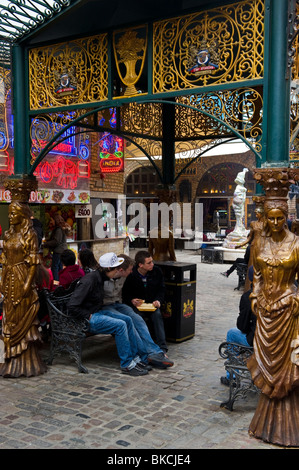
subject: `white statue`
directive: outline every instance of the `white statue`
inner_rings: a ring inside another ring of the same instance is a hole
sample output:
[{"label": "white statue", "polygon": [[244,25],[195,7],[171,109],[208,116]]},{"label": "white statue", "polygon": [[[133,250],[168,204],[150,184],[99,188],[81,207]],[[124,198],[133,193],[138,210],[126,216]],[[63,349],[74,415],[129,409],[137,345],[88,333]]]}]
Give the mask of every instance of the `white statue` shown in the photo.
[{"label": "white statue", "polygon": [[232,206],[233,207],[236,219],[236,224],[234,229],[226,238],[223,243],[223,247],[229,248],[233,248],[247,239],[248,231],[245,227],[245,208],[246,194],[247,190],[244,186],[245,180],[245,175],[248,169],[244,167],[243,171],[238,173],[235,182],[237,186],[235,188]]}]

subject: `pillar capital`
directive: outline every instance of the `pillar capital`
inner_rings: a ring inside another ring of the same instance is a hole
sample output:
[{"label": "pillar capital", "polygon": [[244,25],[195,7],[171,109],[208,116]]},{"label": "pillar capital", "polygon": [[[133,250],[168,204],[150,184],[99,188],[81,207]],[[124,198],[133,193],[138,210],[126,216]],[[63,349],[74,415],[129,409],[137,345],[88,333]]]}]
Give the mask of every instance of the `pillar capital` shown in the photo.
[{"label": "pillar capital", "polygon": [[24,203],[28,203],[30,197],[30,193],[36,190],[38,186],[37,181],[35,177],[31,177],[27,175],[22,175],[24,176],[8,178],[4,184],[6,189],[10,191],[11,195],[11,201],[16,201]]}]

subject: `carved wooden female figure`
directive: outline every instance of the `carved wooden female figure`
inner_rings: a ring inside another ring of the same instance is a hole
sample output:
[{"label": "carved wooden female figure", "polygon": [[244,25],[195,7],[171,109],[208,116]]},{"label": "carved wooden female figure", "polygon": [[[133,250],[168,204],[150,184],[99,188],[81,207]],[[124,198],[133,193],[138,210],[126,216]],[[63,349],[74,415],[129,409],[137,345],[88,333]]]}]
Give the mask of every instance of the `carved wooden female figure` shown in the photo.
[{"label": "carved wooden female figure", "polygon": [[299,238],[288,230],[286,222],[288,211],[287,200],[269,198],[265,203],[265,232],[255,241],[253,253],[254,278],[253,283],[253,291],[251,295],[253,312],[257,315],[257,322],[254,343],[254,353],[248,361],[248,366],[255,384],[262,391],[256,411],[249,428],[250,434],[267,442],[284,446],[299,446],[299,362],[294,351],[299,333],[299,293],[295,283],[296,275],[299,271]]},{"label": "carved wooden female figure", "polygon": [[4,377],[13,377],[38,375],[46,370],[38,354],[36,343],[40,338],[40,334],[38,330],[39,322],[37,318],[39,303],[34,281],[36,267],[39,262],[37,236],[33,229],[28,205],[18,202],[11,202],[9,209],[9,216],[10,228],[5,234],[1,259],[3,267],[0,291],[4,295],[2,331],[5,348],[5,362],[0,365],[0,374]]}]

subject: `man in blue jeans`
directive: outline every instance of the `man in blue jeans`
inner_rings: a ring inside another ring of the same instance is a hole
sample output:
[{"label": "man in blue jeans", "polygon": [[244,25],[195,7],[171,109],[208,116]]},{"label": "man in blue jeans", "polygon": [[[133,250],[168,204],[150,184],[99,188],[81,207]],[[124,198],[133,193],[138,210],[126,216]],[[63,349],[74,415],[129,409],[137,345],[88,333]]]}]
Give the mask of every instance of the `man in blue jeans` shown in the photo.
[{"label": "man in blue jeans", "polygon": [[137,339],[138,350],[148,354],[147,361],[150,365],[164,369],[173,365],[173,363],[164,352],[153,340],[144,319],[134,311],[131,307],[122,302],[122,288],[125,280],[132,271],[134,262],[131,258],[123,254],[118,256],[124,260],[122,264],[118,266],[111,266],[111,259],[117,255],[113,253],[108,253],[99,258],[99,263],[104,273],[104,300],[103,311],[108,307],[109,312],[114,312],[115,316],[118,312],[120,319],[128,315],[132,320],[136,331],[135,335]]},{"label": "man in blue jeans", "polygon": [[[253,346],[254,335],[256,326],[256,318],[255,314],[251,311],[251,304],[250,295],[252,291],[252,286],[250,289],[242,294],[239,305],[239,313],[236,324],[238,326],[232,328],[227,331],[226,340],[229,343],[237,343],[235,344],[251,347]],[[221,376],[220,380],[223,385],[229,385],[230,381],[230,375],[227,371],[226,376]],[[252,284],[253,278],[253,266],[250,266],[248,270],[248,278]]]},{"label": "man in blue jeans", "polygon": [[[149,369],[147,360],[148,358],[146,347],[136,332],[132,319],[126,315],[122,315],[118,312],[111,310],[107,307],[103,307],[103,281],[104,275],[101,269],[95,269],[84,276],[80,279],[70,300],[68,306],[69,313],[76,318],[85,318],[89,320],[89,332],[93,334],[114,334],[118,353],[120,358],[121,372],[134,376],[139,376],[147,374]],[[124,259],[114,255],[111,260],[111,267],[116,267],[123,263]]]},{"label": "man in blue jeans", "polygon": [[[132,376],[141,376],[147,374],[148,370],[146,365],[143,361],[147,361],[147,355],[138,349],[134,326],[132,320],[128,317],[122,319],[117,315],[107,309],[103,309],[103,276],[100,270],[97,269],[81,277],[68,303],[68,312],[75,318],[86,318],[89,322],[89,332],[93,334],[114,334],[117,349],[120,359],[120,363],[122,372]],[[121,264],[123,259],[114,258],[115,265]]]}]

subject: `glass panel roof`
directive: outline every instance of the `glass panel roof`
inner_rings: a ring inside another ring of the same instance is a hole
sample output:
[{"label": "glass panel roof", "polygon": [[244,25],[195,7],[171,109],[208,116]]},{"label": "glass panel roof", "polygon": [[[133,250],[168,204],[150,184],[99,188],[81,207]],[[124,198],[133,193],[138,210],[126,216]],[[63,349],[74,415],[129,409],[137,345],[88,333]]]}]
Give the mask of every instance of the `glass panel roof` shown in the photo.
[{"label": "glass panel roof", "polygon": [[24,37],[40,27],[71,4],[71,0],[0,0],[0,63],[9,62],[10,54],[10,45],[20,39]]}]

